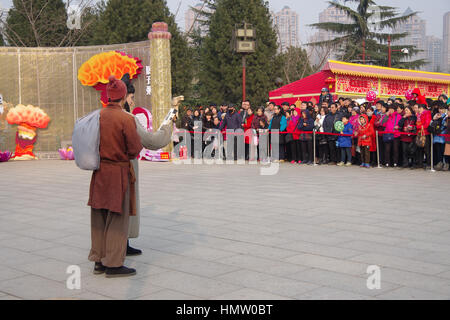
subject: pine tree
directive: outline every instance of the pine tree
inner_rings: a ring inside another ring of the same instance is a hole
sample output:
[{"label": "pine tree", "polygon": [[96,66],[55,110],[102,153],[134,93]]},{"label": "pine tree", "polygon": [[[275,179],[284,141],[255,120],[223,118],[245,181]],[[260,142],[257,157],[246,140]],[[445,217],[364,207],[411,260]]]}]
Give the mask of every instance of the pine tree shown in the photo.
[{"label": "pine tree", "polygon": [[[331,45],[338,49],[340,53],[340,59],[343,61],[361,61],[363,54],[363,47],[365,52],[366,60],[375,65],[388,66],[388,48],[387,43],[389,36],[392,41],[401,39],[407,36],[407,33],[394,33],[390,30],[411,17],[417,14],[417,11],[403,16],[399,16],[395,7],[385,6],[379,6],[372,0],[344,0],[344,2],[351,2],[359,4],[355,10],[351,6],[346,6],[335,1],[329,1],[330,6],[342,11],[353,21],[349,24],[334,22],[317,23],[310,25],[319,29],[336,33],[338,36],[331,40],[312,43],[310,45],[320,46]],[[410,58],[419,52],[414,46],[393,46],[392,49],[397,50],[404,48],[408,48],[409,54],[404,54],[393,50],[392,59],[392,67],[403,68],[417,68],[427,63],[423,60],[408,61],[407,58]],[[374,30],[372,23],[376,24],[378,30]],[[378,22],[373,20],[378,18]]]},{"label": "pine tree", "polygon": [[89,44],[115,44],[135,42],[148,40],[148,35],[151,25],[155,22],[166,22],[172,35],[171,46],[172,77],[173,95],[182,95],[189,96],[192,85],[192,68],[190,64],[190,60],[192,52],[188,46],[187,41],[178,28],[174,17],[170,12],[165,0],[150,0],[132,1],[111,0],[107,1],[102,1],[99,6],[100,13],[94,38]]},{"label": "pine tree", "polygon": [[233,52],[231,44],[235,25],[244,22],[251,24],[256,31],[257,45],[256,52],[247,56],[247,97],[253,105],[262,105],[268,98],[268,91],[275,89],[275,79],[282,75],[281,68],[281,60],[277,53],[277,38],[276,33],[272,26],[272,21],[267,2],[260,0],[217,0],[208,2],[213,13],[207,16],[206,23],[210,31],[203,41],[201,53],[200,87],[201,95],[209,98],[211,102],[222,103],[223,101],[237,103],[242,100],[242,55]]}]

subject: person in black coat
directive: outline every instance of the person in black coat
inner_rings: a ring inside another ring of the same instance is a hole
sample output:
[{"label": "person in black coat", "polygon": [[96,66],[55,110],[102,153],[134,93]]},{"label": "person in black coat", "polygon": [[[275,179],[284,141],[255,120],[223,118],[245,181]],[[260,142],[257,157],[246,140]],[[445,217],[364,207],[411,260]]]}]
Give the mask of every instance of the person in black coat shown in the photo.
[{"label": "person in black coat", "polygon": [[[230,105],[228,108],[227,113],[224,118],[219,129],[222,131],[225,127],[227,131],[228,130],[235,130],[242,129],[242,118],[240,114],[236,110],[235,105]],[[231,139],[234,139],[234,160],[237,161],[238,157],[238,138],[243,140],[243,135],[237,136],[239,135],[233,134],[234,135],[227,134],[227,148],[226,153],[227,159],[231,159],[230,151],[229,147]]]},{"label": "person in black coat", "polygon": [[328,88],[323,88],[321,91],[321,95],[319,99],[319,104],[323,104],[321,103],[326,102],[329,104],[333,102],[333,98],[331,94],[330,93]]},{"label": "person in black coat", "polygon": [[[330,111],[325,118],[323,125],[324,132],[329,133],[333,133],[337,134],[338,133],[335,129],[335,124],[339,119],[339,115],[337,111],[337,106],[333,103],[330,107]],[[330,165],[336,165],[338,158],[336,142],[339,136],[332,135],[327,136],[328,144],[330,155]]]},{"label": "person in black coat", "polygon": [[[313,134],[309,133],[301,133],[300,136],[301,145],[303,158],[303,163],[309,165],[313,164],[314,157],[313,150]],[[314,121],[311,116],[310,112],[305,109],[302,113],[301,117],[298,122],[297,129],[301,131],[309,132],[314,130]]]}]

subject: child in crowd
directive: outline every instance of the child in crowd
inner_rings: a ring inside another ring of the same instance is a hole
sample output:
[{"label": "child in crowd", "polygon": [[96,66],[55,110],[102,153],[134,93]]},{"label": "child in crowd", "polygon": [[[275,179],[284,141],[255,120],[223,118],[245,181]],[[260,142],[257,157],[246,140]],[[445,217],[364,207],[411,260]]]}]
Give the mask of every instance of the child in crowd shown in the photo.
[{"label": "child in crowd", "polygon": [[352,144],[353,126],[352,125],[349,121],[349,117],[345,116],[341,119],[344,125],[344,129],[341,133],[350,136],[339,136],[338,139],[338,144],[341,154],[341,162],[337,164],[339,165],[337,166],[351,166],[352,164],[352,156],[351,152]]},{"label": "child in crowd", "polygon": [[362,161],[361,167],[370,168],[370,149],[372,145],[372,137],[374,134],[374,128],[369,122],[367,115],[361,114],[359,118],[359,123],[358,130],[356,134],[358,138],[358,145],[361,149],[361,163]]}]

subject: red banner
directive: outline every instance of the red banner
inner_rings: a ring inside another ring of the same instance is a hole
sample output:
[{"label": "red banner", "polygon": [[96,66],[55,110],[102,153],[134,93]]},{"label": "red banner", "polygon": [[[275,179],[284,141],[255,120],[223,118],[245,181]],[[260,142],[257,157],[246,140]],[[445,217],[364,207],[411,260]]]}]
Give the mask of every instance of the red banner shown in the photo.
[{"label": "red banner", "polygon": [[445,84],[436,84],[425,82],[418,82],[417,86],[421,91],[422,94],[427,98],[438,98],[441,94],[445,93],[448,97],[449,92],[448,91],[448,86]]},{"label": "red banner", "polygon": [[[339,75],[336,84],[336,93],[346,93],[365,94],[369,91],[373,90],[378,91],[378,96],[395,96],[404,98],[406,91],[416,88],[416,81],[385,79],[378,79],[366,77],[361,77],[346,75]],[[436,99],[442,94],[450,95],[448,85],[428,82],[418,82],[417,86],[425,97]]]},{"label": "red banner", "polygon": [[365,94],[371,90],[378,90],[378,79],[360,77],[341,75],[339,75],[336,86],[336,92],[355,93]]},{"label": "red banner", "polygon": [[381,79],[380,91],[380,95],[389,96],[404,97],[406,92],[410,89],[414,89],[415,87],[415,81],[393,80],[385,79]]}]

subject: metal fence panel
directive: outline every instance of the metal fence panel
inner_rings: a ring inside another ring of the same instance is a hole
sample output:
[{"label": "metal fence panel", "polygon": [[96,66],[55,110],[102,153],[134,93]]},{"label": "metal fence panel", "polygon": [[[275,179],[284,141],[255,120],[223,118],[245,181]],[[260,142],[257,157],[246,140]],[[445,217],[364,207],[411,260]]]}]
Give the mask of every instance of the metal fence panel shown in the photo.
[{"label": "metal fence panel", "polygon": [[[150,97],[146,95],[146,89],[145,66],[150,66],[150,45],[148,41],[134,43],[102,46],[63,48],[22,48],[0,47],[0,91],[5,102],[12,106],[19,104],[30,104],[41,107],[50,117],[51,121],[47,129],[38,130],[38,138],[35,148],[35,152],[54,152],[70,143],[74,124],[77,119],[100,107],[100,93],[93,88],[82,86],[77,78],[78,70],[84,62],[94,55],[102,52],[119,50],[141,59],[144,67],[143,73],[133,83],[136,89],[135,99],[137,106],[151,108]],[[6,124],[6,111],[0,118],[0,150],[15,150],[16,127]]]}]

